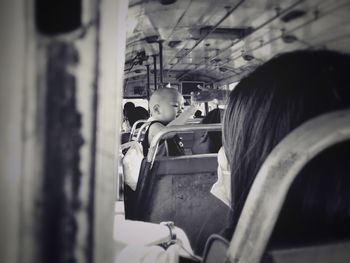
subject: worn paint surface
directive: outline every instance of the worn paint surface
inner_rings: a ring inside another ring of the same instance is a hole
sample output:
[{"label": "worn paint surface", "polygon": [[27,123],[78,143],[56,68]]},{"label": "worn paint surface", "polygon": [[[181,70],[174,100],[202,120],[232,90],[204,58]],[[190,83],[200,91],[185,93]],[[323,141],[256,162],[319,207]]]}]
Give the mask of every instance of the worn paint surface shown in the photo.
[{"label": "worn paint surface", "polygon": [[70,70],[76,66],[79,61],[79,56],[74,44],[57,41],[52,41],[47,47],[47,61],[46,84],[47,88],[46,99],[46,124],[45,163],[43,185],[42,218],[43,222],[40,233],[42,244],[42,262],[76,262],[74,254],[74,250],[76,245],[76,237],[78,229],[76,214],[81,208],[80,201],[78,197],[81,178],[81,172],[79,166],[80,161],[79,150],[83,143],[83,139],[80,132],[81,124],[81,114],[78,112],[76,104],[76,77],[70,73]]}]

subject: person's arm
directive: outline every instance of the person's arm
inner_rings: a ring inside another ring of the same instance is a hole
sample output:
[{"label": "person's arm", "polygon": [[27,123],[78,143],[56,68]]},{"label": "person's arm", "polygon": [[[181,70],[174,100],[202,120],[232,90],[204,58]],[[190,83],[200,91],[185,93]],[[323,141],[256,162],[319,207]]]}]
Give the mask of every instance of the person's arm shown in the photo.
[{"label": "person's arm", "polygon": [[[185,124],[189,117],[193,115],[197,108],[197,106],[192,106],[192,105],[182,113],[174,120],[170,122],[167,126],[181,125]],[[149,127],[148,140],[151,145],[152,140],[155,136],[158,133],[163,130],[166,126],[165,126],[160,123],[154,123]],[[176,133],[172,132],[167,134],[162,137],[164,139],[169,139],[173,137]]]},{"label": "person's arm", "polygon": [[[123,220],[117,224],[116,223],[115,236],[117,255],[115,262],[174,262],[178,262],[179,255],[184,257],[193,258],[193,252],[186,234],[181,228],[174,227],[174,233],[169,231],[169,227],[163,224],[157,224],[145,222],[127,220]],[[175,233],[176,237],[176,243],[165,250],[160,246],[156,245],[170,240]]]},{"label": "person's arm", "polygon": [[190,106],[176,118],[167,125],[167,126],[180,125],[184,125],[189,118],[194,115],[194,114],[198,108],[199,104],[197,103],[195,104],[193,104]]},{"label": "person's arm", "polygon": [[126,245],[156,245],[165,242],[169,240],[169,231],[168,227],[163,225],[152,223],[139,221],[127,220],[119,218],[115,223],[114,236],[115,241],[122,243]]},{"label": "person's arm", "polygon": [[[168,126],[180,125],[184,125],[190,117],[194,115],[195,112],[198,108],[201,103],[211,101],[213,98],[205,94],[203,96],[202,91],[196,94],[192,93],[191,94],[191,105],[183,112],[176,118],[167,125]],[[155,123],[149,127],[149,134],[148,138],[150,143],[155,135],[162,130],[165,126],[159,123]],[[168,139],[173,137],[175,133],[169,133],[162,138],[167,139]]]},{"label": "person's arm", "polygon": [[200,96],[199,98],[199,93],[195,94],[192,91],[191,96],[191,105],[175,119],[168,124],[167,126],[180,125],[184,125],[190,117],[192,117],[198,108],[201,103],[207,101],[205,100],[201,100]]}]

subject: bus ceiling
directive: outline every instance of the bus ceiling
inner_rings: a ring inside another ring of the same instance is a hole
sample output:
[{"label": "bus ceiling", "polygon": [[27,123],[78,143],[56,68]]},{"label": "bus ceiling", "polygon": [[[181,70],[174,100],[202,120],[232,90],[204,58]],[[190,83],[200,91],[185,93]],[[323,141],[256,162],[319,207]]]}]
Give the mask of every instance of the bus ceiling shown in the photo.
[{"label": "bus ceiling", "polygon": [[267,60],[280,53],[300,49],[308,49],[327,48],[342,51],[350,51],[347,15],[350,8],[350,1],[342,0],[338,1],[298,0],[269,1],[241,0],[234,1],[228,0],[206,1],[192,0],[160,0],[148,1],[130,0],[129,5],[127,26],[126,61],[124,74],[125,86],[132,90],[139,87],[147,87],[149,82],[150,89],[170,83],[179,83],[183,81],[201,81],[221,85],[236,82]]}]

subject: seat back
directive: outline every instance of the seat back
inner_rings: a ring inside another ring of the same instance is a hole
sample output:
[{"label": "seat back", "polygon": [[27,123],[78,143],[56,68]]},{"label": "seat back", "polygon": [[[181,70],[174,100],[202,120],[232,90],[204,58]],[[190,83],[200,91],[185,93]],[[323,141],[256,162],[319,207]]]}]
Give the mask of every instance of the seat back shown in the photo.
[{"label": "seat back", "polygon": [[185,125],[181,125],[165,127],[162,131],[155,135],[151,142],[147,158],[147,161],[151,163],[151,168],[155,159],[159,144],[163,137],[169,133],[174,133],[178,132],[183,133],[192,133],[195,131],[201,130],[210,131],[221,131],[222,127],[222,124],[219,123],[215,124],[201,124]]},{"label": "seat back", "polygon": [[[261,260],[285,199],[292,183],[303,167],[312,159],[324,150],[336,144],[346,141],[350,139],[350,110],[345,110],[327,114],[313,119],[300,126],[283,139],[274,149],[263,164],[252,186],[235,230],[228,253],[228,257],[231,262],[260,262]],[[343,250],[347,258],[350,258],[350,250]]]},{"label": "seat back", "polygon": [[226,253],[229,246],[229,242],[225,239],[223,237],[214,234],[208,239],[205,248],[202,263],[221,263],[225,262],[226,258]]},{"label": "seat back", "polygon": [[130,141],[136,138],[138,129],[137,130],[137,126],[139,126],[139,125],[144,123],[147,122],[147,119],[139,119],[141,120],[137,120],[133,125],[131,129],[130,134],[129,141]]},{"label": "seat back", "polygon": [[[152,141],[148,156],[144,162],[141,169],[136,190],[132,195],[132,212],[127,208],[129,219],[146,221],[158,223],[162,221],[174,221],[176,225],[184,229],[193,245],[198,235],[201,234],[205,239],[212,233],[218,231],[201,231],[203,219],[207,217],[209,211],[213,210],[217,206],[210,193],[211,186],[217,179],[217,154],[205,154],[192,156],[162,157],[155,158],[156,153],[156,149],[162,137],[158,134],[155,138],[156,142]],[[172,132],[187,131],[191,129],[220,130],[222,125],[211,124],[207,125],[193,125],[168,127],[162,131],[162,135]],[[225,218],[226,214],[221,217]]]},{"label": "seat back", "polygon": [[150,123],[151,122],[144,122],[140,128],[139,128],[137,132],[136,141],[140,142],[143,141],[144,137],[145,134]]},{"label": "seat back", "polygon": [[138,204],[137,219],[149,222],[158,223],[162,221],[174,221],[176,225],[184,229],[190,240],[194,242],[200,230],[201,223],[212,207],[210,200],[210,188],[217,179],[217,154],[204,154],[206,155],[184,156],[177,157],[156,159],[149,175],[146,175],[151,179],[148,184],[144,184],[144,188],[136,190],[145,193]]},{"label": "seat back", "polygon": [[296,262],[301,263],[307,263],[311,262],[326,263],[332,262],[341,263],[348,263],[350,259],[349,255],[350,247],[350,242],[344,242],[342,243],[338,243],[319,245],[313,246],[292,248],[286,249],[273,250],[268,252],[263,261],[273,263],[292,263]]}]

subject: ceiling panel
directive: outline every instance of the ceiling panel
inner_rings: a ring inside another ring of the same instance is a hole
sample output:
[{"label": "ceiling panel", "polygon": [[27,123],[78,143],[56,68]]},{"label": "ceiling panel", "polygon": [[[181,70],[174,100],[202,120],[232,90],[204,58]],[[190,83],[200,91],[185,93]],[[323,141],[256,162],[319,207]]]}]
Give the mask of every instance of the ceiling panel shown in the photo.
[{"label": "ceiling panel", "polygon": [[[265,61],[280,53],[297,49],[314,48],[327,48],[350,52],[350,0],[344,0],[282,0],[278,1],[264,0],[229,1],[225,0],[179,0],[172,4],[162,5],[160,0],[137,1],[131,0],[129,3],[127,44],[126,49],[126,69],[132,69],[125,73],[125,79],[139,80],[144,85],[146,77],[146,65],[153,69],[153,55],[157,56],[157,67],[159,71],[159,42],[162,42],[163,56],[164,81],[199,80],[214,82],[236,75],[238,79],[246,74]],[[217,30],[204,37],[217,24]],[[238,3],[239,7],[227,15]]]}]

